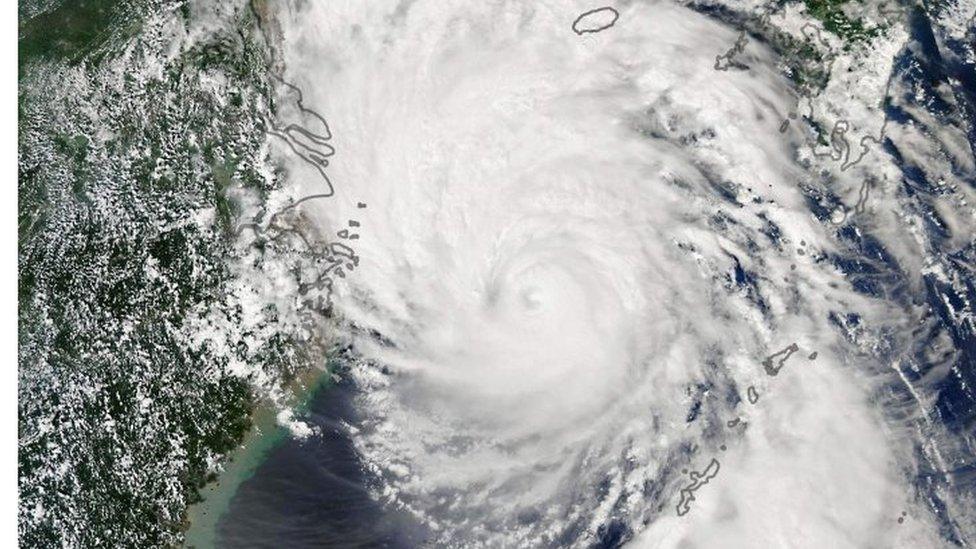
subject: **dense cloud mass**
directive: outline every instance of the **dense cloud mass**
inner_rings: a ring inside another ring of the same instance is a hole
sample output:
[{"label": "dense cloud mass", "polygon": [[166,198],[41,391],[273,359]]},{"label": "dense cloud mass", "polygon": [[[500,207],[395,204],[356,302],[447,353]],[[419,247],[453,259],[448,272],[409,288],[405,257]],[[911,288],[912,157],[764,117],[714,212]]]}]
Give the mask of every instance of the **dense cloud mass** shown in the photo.
[{"label": "dense cloud mass", "polygon": [[968,547],[976,537],[976,0],[898,3],[882,0],[624,0],[608,3],[502,0],[305,1],[227,0],[22,0],[18,5],[18,535],[22,547],[172,546],[597,547]]},{"label": "dense cloud mass", "polygon": [[[737,58],[748,70],[716,70],[716,57],[740,39],[737,31],[696,11],[661,1],[622,6],[614,26],[598,33],[575,34],[570,24],[585,4],[449,1],[367,5],[357,2],[300,5],[280,12],[287,75],[329,119],[338,152],[329,172],[337,195],[308,206],[323,233],[340,232],[351,218],[360,221],[357,271],[336,285],[334,301],[344,335],[359,356],[350,373],[359,389],[360,424],[347,427],[375,482],[377,500],[413,513],[438,543],[521,546],[631,543],[649,547],[940,547],[937,520],[912,501],[910,434],[882,410],[887,367],[850,335],[856,324],[906,330],[911,320],[898,306],[855,290],[834,259],[846,253],[831,221],[811,215],[809,189],[818,177],[803,153],[809,138],[800,124],[783,125],[798,102],[771,49],[747,40]],[[721,465],[713,479],[695,491],[687,513],[675,512],[682,489],[715,459]],[[904,511],[914,519],[893,527]],[[303,191],[318,192],[312,178]]]}]

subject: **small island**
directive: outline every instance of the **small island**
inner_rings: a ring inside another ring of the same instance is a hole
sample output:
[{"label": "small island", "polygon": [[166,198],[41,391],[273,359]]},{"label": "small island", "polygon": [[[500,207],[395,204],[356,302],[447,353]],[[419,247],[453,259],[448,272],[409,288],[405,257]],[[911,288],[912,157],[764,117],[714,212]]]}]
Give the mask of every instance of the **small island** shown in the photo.
[{"label": "small island", "polygon": [[576,34],[580,35],[600,32],[613,26],[619,17],[619,12],[611,7],[605,6],[582,13],[575,19],[572,25],[572,29]]}]

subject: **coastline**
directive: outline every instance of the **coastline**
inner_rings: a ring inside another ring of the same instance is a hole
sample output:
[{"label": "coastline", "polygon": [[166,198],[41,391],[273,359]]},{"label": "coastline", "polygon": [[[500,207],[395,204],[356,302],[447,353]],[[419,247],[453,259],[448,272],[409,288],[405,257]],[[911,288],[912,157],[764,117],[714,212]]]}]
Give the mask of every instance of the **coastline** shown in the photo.
[{"label": "coastline", "polygon": [[[222,461],[223,469],[217,474],[217,478],[198,490],[201,500],[188,506],[185,511],[184,541],[181,547],[197,549],[207,549],[216,547],[218,525],[241,485],[253,476],[269,454],[291,435],[288,429],[277,422],[277,415],[281,409],[271,402],[263,401],[256,405],[251,414],[252,426],[239,445],[224,456]],[[293,401],[287,405],[297,415],[301,415],[307,408],[311,400],[321,391],[329,387],[332,382],[328,369],[313,368],[288,385]]]}]

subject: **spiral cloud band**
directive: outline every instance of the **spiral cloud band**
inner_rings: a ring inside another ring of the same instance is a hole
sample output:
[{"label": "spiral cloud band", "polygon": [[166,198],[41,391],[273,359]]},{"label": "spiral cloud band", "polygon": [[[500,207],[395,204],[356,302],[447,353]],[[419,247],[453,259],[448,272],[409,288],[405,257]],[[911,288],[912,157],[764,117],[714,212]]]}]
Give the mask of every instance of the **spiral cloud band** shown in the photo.
[{"label": "spiral cloud band", "polygon": [[[413,514],[436,544],[516,547],[613,545],[625,541],[648,547],[861,547],[930,545],[933,528],[922,518],[892,532],[891,517],[911,505],[882,418],[866,403],[873,380],[849,363],[848,343],[828,319],[837,315],[885,316],[885,307],[855,294],[822,256],[836,247],[824,226],[811,215],[797,186],[811,176],[794,158],[805,137],[796,126],[778,130],[796,102],[772,52],[750,42],[740,54],[749,71],[716,71],[715,56],[737,41],[738,32],[692,10],[660,1],[621,6],[614,25],[600,32],[577,34],[570,25],[593,5],[560,2],[422,1],[398,4],[350,2],[300,3],[281,9],[287,76],[329,120],[336,152],[328,169],[335,196],[303,205],[323,234],[334,234],[355,217],[362,225],[355,249],[361,264],[333,288],[338,331],[357,356],[349,372],[358,389],[360,422],[347,428],[375,483],[376,500]],[[762,361],[792,344],[795,351],[780,356],[777,376],[768,375]],[[320,192],[309,179],[305,194]],[[700,476],[715,461],[706,484]]]}]

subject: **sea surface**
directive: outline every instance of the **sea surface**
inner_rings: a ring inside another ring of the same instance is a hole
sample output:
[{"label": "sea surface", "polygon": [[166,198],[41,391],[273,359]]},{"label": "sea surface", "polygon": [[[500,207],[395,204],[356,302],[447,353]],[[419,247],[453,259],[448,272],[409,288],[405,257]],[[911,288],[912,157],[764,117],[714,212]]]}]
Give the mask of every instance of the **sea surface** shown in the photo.
[{"label": "sea surface", "polygon": [[302,419],[319,430],[319,434],[304,439],[288,438],[271,451],[249,479],[241,483],[227,510],[216,526],[218,547],[292,547],[297,549],[319,547],[418,547],[425,536],[422,528],[407,515],[386,509],[369,496],[370,482],[342,424],[356,422],[352,401],[354,389],[347,381],[318,390]]}]

